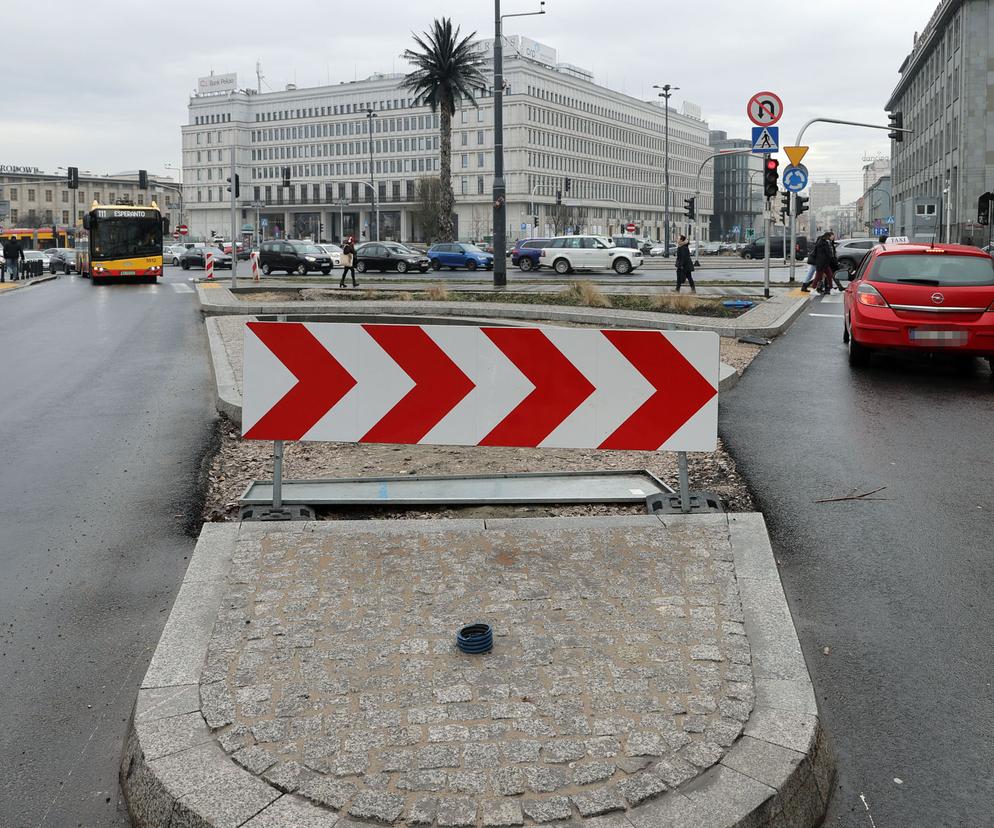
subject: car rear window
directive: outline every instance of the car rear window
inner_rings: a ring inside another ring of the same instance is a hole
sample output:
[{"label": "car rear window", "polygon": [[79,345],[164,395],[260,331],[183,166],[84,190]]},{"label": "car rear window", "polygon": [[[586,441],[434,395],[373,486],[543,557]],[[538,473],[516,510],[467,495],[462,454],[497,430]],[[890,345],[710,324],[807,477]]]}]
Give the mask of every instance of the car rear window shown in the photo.
[{"label": "car rear window", "polygon": [[529,249],[544,249],[549,247],[551,242],[548,240],[540,240],[536,241],[525,242],[522,246],[522,248]]},{"label": "car rear window", "polygon": [[925,253],[917,254],[879,255],[869,277],[873,281],[889,283],[921,284],[948,286],[983,286],[994,285],[994,260],[987,257]]}]

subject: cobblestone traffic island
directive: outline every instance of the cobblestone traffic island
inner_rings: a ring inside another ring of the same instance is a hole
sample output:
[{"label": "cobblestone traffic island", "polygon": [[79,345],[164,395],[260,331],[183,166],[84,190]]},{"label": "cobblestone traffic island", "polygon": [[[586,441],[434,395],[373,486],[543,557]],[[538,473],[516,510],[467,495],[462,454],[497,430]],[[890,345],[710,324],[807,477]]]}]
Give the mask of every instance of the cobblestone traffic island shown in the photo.
[{"label": "cobblestone traffic island", "polygon": [[[713,766],[740,735],[754,702],[753,678],[727,529],[723,523],[678,526],[614,525],[607,519],[600,527],[460,530],[441,520],[436,531],[335,530],[333,523],[302,532],[239,539],[200,681],[203,716],[232,760],[275,787],[356,819],[409,825],[506,826],[577,819],[631,809]],[[493,625],[494,649],[485,655],[464,655],[454,644],[459,627],[480,621]]]}]

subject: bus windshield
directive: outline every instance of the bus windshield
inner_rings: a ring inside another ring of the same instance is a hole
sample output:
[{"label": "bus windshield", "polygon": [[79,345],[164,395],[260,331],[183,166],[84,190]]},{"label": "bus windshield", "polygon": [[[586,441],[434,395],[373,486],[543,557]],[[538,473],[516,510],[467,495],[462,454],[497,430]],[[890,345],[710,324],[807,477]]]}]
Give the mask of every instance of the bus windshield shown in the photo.
[{"label": "bus windshield", "polygon": [[91,246],[94,258],[104,260],[137,257],[160,256],[162,247],[162,228],[161,217],[149,217],[120,219],[112,218],[101,218],[94,221],[90,229]]}]

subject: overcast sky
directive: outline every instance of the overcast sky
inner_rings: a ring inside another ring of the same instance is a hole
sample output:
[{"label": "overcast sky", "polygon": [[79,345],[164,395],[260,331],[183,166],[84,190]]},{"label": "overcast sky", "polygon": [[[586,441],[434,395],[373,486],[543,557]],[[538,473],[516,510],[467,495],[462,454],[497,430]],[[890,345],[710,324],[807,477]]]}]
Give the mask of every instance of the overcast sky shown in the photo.
[{"label": "overcast sky", "polygon": [[[288,3],[171,0],[167,3],[55,0],[40,7],[17,2],[5,11],[3,29],[5,80],[0,89],[0,164],[29,165],[48,171],[71,164],[100,174],[140,168],[163,173],[165,162],[179,165],[180,125],[186,121],[188,98],[200,75],[237,71],[240,86],[255,86],[255,60],[262,61],[265,91],[293,82],[302,87],[365,77],[374,72],[408,71],[399,54],[411,44],[411,31],[423,31],[443,7],[464,32],[493,37],[493,4],[487,0],[365,0],[298,0]],[[634,0],[606,5],[602,0],[546,0],[546,16],[505,20],[505,34],[523,34],[559,50],[559,60],[593,70],[597,83],[648,99],[654,83],[681,86],[673,100],[678,109],[684,98],[700,105],[711,128],[727,130],[731,137],[750,137],[745,103],[752,93],[770,89],[783,97],[782,145],[811,117],[824,116],[886,124],[883,107],[898,78],[898,68],[936,7],[936,0],[854,0],[748,3],[737,0]],[[804,137],[811,149],[805,160],[814,180],[839,180],[845,201],[860,196],[862,156],[890,153],[886,132],[815,124]],[[538,0],[502,0],[504,14],[538,9]],[[53,24],[42,24],[39,8]]]}]

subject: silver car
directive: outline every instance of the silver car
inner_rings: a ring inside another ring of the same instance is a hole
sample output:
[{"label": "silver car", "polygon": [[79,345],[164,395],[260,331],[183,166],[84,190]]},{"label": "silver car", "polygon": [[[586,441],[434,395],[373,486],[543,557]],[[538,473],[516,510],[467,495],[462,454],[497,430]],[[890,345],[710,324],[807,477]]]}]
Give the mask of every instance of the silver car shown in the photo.
[{"label": "silver car", "polygon": [[846,268],[850,275],[854,274],[871,248],[878,243],[879,239],[875,238],[851,238],[838,240],[835,244],[836,256],[840,268]]}]

